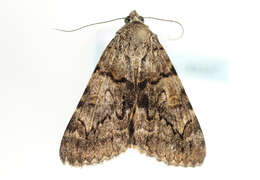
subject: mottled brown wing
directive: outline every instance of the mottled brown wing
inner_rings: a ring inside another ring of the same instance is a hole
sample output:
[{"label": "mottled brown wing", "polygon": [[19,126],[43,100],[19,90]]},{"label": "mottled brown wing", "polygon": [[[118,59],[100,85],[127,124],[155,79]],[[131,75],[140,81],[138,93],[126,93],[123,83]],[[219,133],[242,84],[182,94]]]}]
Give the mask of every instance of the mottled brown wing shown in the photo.
[{"label": "mottled brown wing", "polygon": [[158,41],[157,37],[153,35],[147,49],[151,49],[142,60],[145,65],[139,68],[138,85],[139,88],[137,100],[137,105],[134,117],[134,146],[143,152],[150,156],[152,156],[169,164],[187,166],[195,166],[200,164],[203,162],[205,155],[205,144],[203,134],[197,119],[180,80],[172,64],[165,51]]},{"label": "mottled brown wing", "polygon": [[118,42],[118,37],[115,37],[110,43],[104,52],[94,72],[82,97],[68,125],[63,137],[60,148],[60,157],[63,162],[67,162],[72,165],[81,166],[87,164],[99,163],[106,159],[109,159],[126,150],[129,143],[129,117],[131,113],[133,105],[125,102],[130,102],[128,98],[129,98],[133,84],[127,80],[132,78],[128,72],[127,74],[127,64],[121,62],[125,61],[125,57],[121,55],[117,49],[120,45]]}]

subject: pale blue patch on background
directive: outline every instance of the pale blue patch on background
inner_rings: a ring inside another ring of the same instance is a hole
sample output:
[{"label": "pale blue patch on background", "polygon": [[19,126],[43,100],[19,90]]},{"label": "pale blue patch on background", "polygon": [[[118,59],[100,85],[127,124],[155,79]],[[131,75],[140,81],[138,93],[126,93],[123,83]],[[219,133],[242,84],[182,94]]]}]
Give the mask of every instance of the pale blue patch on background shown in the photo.
[{"label": "pale blue patch on background", "polygon": [[208,80],[223,81],[225,82],[228,81],[229,63],[227,59],[215,57],[190,54],[186,53],[187,54],[181,53],[176,52],[174,53],[170,53],[169,55],[172,62],[177,72],[184,76],[195,78],[199,78]]}]

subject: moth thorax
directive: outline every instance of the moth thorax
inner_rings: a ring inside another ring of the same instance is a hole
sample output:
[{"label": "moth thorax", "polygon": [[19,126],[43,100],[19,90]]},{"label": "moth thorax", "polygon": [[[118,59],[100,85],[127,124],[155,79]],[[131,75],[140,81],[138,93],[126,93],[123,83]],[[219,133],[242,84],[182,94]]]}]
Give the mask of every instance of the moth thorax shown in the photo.
[{"label": "moth thorax", "polygon": [[149,37],[149,34],[146,29],[141,29],[141,28],[137,30],[136,35],[136,39],[138,43],[142,43],[146,41]]}]

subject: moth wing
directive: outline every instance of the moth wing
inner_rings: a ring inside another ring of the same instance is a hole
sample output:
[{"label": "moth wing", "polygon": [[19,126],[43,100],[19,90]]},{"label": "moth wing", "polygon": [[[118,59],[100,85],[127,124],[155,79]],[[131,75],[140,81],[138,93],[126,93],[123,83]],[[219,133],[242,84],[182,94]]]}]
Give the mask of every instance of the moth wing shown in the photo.
[{"label": "moth wing", "polygon": [[180,80],[170,60],[162,46],[160,44],[156,36],[154,36],[150,45],[153,51],[149,51],[143,60],[145,65],[140,69],[138,81],[139,92],[134,120],[134,145],[140,150],[150,156],[152,156],[169,164],[187,166],[195,166],[202,163],[206,154],[204,137],[198,121],[187,96]]},{"label": "moth wing", "polygon": [[124,57],[118,58],[116,49],[118,40],[113,39],[104,52],[96,68],[78,105],[66,129],[61,142],[60,151],[60,157],[63,162],[68,162],[69,164],[79,166],[101,162],[106,159],[110,159],[115,156],[126,150],[128,146],[129,136],[129,132],[128,128],[129,124],[129,116],[132,107],[125,103],[126,99],[131,92],[132,85],[127,79],[126,67],[120,65],[124,59]]}]

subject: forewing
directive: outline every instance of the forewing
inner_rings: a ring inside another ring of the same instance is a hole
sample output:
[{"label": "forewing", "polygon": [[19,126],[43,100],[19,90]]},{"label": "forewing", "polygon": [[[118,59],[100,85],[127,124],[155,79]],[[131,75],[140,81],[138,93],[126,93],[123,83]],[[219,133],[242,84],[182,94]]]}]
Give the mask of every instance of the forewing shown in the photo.
[{"label": "forewing", "polygon": [[134,120],[134,144],[139,150],[143,151],[148,155],[152,156],[169,164],[187,166],[193,166],[201,164],[203,162],[205,155],[205,144],[203,134],[197,119],[187,96],[180,80],[164,49],[160,44],[156,36],[153,36],[150,43],[148,45],[148,49],[152,49],[152,51],[148,51],[139,69],[137,106],[136,108]]},{"label": "forewing", "polygon": [[127,64],[124,64],[125,59],[118,50],[118,37],[116,36],[110,43],[104,52],[98,64],[76,109],[67,127],[61,142],[60,151],[60,157],[63,162],[67,162],[72,165],[81,166],[85,164],[89,164],[98,163],[106,159],[109,159],[126,150],[129,143],[129,132],[128,127],[130,122],[129,118],[132,108],[132,104],[127,104],[130,92],[133,86],[130,80],[132,77],[124,71],[127,71]]}]

